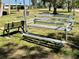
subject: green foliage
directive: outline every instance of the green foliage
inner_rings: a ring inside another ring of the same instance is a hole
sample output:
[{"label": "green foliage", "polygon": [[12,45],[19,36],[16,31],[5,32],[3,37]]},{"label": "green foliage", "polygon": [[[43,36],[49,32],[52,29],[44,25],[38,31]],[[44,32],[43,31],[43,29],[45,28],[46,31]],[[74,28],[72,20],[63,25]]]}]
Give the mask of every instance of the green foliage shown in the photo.
[{"label": "green foliage", "polygon": [[76,1],[75,7],[76,6],[78,6],[79,8],[79,1]]},{"label": "green foliage", "polygon": [[73,57],[74,55],[76,59],[78,59],[79,57],[79,50],[75,50],[73,54]]},{"label": "green foliage", "polygon": [[40,2],[37,3],[37,7],[39,8],[43,8],[43,4],[41,0]]},{"label": "green foliage", "polygon": [[[22,40],[20,40],[22,38],[22,35],[18,33],[18,34],[11,35],[11,37],[8,38],[8,37],[0,37],[0,46],[4,45],[5,44],[5,42],[13,42],[19,44],[19,45],[35,46],[34,44]],[[56,37],[60,35],[56,35],[54,33],[55,33],[59,31],[56,31],[55,30],[53,31],[54,30],[42,29],[40,28],[40,29],[37,29],[37,28],[31,28],[29,29],[29,32],[36,33],[36,34],[45,35],[46,36],[48,35],[48,33],[52,33],[52,35],[49,35],[49,37],[54,38],[54,35],[55,37],[60,38],[61,36],[60,37]],[[15,13],[10,15],[3,16],[0,18],[0,21],[1,23],[0,23],[0,27],[3,27],[4,24],[7,22],[17,21],[20,20],[20,18],[16,18],[17,15]],[[67,47],[64,48],[65,50],[63,50],[64,55],[67,55],[68,56],[68,55],[72,55],[73,54],[73,56],[75,56],[76,58],[77,59],[78,56],[79,56],[79,51],[77,50],[77,51],[75,51],[74,53],[72,53],[72,50],[69,50],[69,49],[66,50],[65,48]],[[30,18],[34,18],[34,14],[38,13],[40,11],[40,13],[47,12],[47,9],[42,10],[40,9],[40,10],[36,9],[28,10],[30,11],[30,14],[32,16],[26,17],[30,19]],[[35,54],[39,54],[40,51],[39,50],[40,48],[38,47],[35,48],[37,51],[31,51],[30,53],[32,54],[30,55],[32,57],[35,56]],[[72,30],[73,33],[76,34],[76,33],[79,33],[79,28],[77,29],[74,27],[74,29]],[[79,39],[79,36],[76,36],[76,39],[75,40],[73,40],[73,44],[74,42],[77,42],[76,44],[79,44],[78,42],[79,42],[79,40],[76,40]],[[79,21],[79,15],[78,15],[78,12],[76,13],[76,20]],[[44,52],[44,51],[41,51],[42,54],[43,54],[42,56],[45,54],[45,55],[47,54],[46,52],[48,51],[46,51]],[[63,13],[66,13],[66,11],[64,12],[64,11],[60,11],[58,10],[60,12],[62,13],[63,12]],[[24,11],[22,10],[20,11],[21,13],[19,13],[22,16],[22,14],[21,14],[22,12],[21,11]],[[0,31],[0,34],[1,34],[1,31]],[[74,33],[74,30],[76,33]],[[69,41],[71,38],[69,38]],[[37,50],[36,48],[38,48]],[[61,53],[60,51],[59,53]],[[37,52],[38,51],[38,53]],[[16,19],[15,18],[16,18]],[[27,19],[28,20],[28,19]],[[74,39],[74,38],[73,38]],[[42,49],[41,49],[42,50]],[[39,55],[38,56],[39,56]]]},{"label": "green foliage", "polygon": [[70,56],[68,55],[73,55],[72,51],[69,49],[64,49],[66,48],[62,49],[61,53],[62,52],[64,55]]}]

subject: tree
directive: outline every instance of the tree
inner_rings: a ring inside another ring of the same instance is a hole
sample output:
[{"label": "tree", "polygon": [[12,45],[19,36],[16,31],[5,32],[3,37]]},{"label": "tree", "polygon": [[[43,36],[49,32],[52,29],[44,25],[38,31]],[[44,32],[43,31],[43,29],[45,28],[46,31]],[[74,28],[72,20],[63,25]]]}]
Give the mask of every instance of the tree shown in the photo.
[{"label": "tree", "polygon": [[68,5],[68,12],[71,12],[72,6],[72,2],[71,4],[72,0],[68,0],[70,1],[67,1]]},{"label": "tree", "polygon": [[[9,0],[9,10],[8,8],[9,12],[9,16],[11,13],[11,2],[14,0]],[[15,0],[16,6],[16,14],[17,12],[17,0]]]},{"label": "tree", "polygon": [[56,4],[57,0],[53,0],[53,5],[54,9],[53,14],[57,14],[57,8]]},{"label": "tree", "polygon": [[50,1],[49,6],[49,11],[51,11],[52,3]]},{"label": "tree", "polygon": [[79,0],[77,0],[75,5],[76,5],[77,8],[79,8]]},{"label": "tree", "polygon": [[[53,14],[57,14],[57,10],[58,6],[61,6],[62,7],[66,1],[69,3],[68,4],[68,11],[72,10],[71,9],[71,2],[68,2],[67,0],[63,0],[65,1],[61,0],[42,0],[43,2],[44,7],[45,5],[46,4],[44,3],[49,2],[49,12],[51,10],[52,4],[53,6],[53,11],[54,9]],[[71,1],[73,0],[69,0]]]},{"label": "tree", "polygon": [[2,0],[0,0],[0,18],[2,16],[3,12],[3,5]]},{"label": "tree", "polygon": [[42,0],[43,2],[44,7],[45,5],[46,4],[44,3],[49,2],[49,12],[51,9],[52,3],[54,8],[53,14],[57,14],[57,3],[56,5],[57,0]]},{"label": "tree", "polygon": [[64,0],[53,0],[51,1],[53,5],[54,10],[53,13],[53,14],[57,14],[57,10],[58,6],[61,6],[62,8],[62,6],[66,0],[62,1]]},{"label": "tree", "polygon": [[[52,4],[53,6],[53,11],[54,9],[53,14],[57,14],[57,10],[58,6],[61,6],[62,7],[66,1],[67,1],[68,5],[68,11],[71,11],[72,5],[71,6],[72,3],[71,2],[72,0],[63,0],[65,1],[61,0],[42,0],[43,2],[44,7],[47,7],[45,6],[47,1],[48,3],[49,1],[49,12],[51,10]],[[32,5],[35,5],[36,1],[35,3],[36,0],[32,0]]]},{"label": "tree", "polygon": [[36,8],[37,1],[38,0],[31,0],[32,4],[33,9],[35,6]]},{"label": "tree", "polygon": [[11,13],[11,0],[9,0],[9,16]]},{"label": "tree", "polygon": [[16,15],[18,11],[19,13],[19,8],[20,6],[18,4],[18,0],[15,0],[16,6]]}]

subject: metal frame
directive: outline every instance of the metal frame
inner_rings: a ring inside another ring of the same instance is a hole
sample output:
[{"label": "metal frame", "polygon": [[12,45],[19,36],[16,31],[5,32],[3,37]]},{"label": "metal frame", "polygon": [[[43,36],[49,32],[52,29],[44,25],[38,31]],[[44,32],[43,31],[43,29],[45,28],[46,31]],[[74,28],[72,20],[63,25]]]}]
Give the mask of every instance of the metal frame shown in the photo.
[{"label": "metal frame", "polygon": [[[26,32],[28,27],[27,27],[27,20],[26,20],[26,5],[25,5],[25,0],[23,0],[23,3],[24,3],[24,19],[26,21],[25,28],[26,28]],[[66,35],[65,39],[67,40],[67,32],[69,32],[67,31],[67,26],[66,25],[64,30]],[[29,34],[23,34],[24,36],[30,36],[36,38],[37,37]],[[40,27],[40,26],[34,25],[35,27]],[[39,37],[39,39],[43,39],[43,38]],[[74,14],[74,9],[73,9],[73,14]],[[30,25],[33,26],[33,25]],[[28,33],[28,32],[27,33]],[[47,38],[46,39],[47,39]]]},{"label": "metal frame", "polygon": [[27,17],[26,12],[26,5],[25,0],[23,0],[24,6],[24,15],[25,27],[24,25],[25,29],[25,32],[29,31],[27,29],[27,24],[26,15]]}]

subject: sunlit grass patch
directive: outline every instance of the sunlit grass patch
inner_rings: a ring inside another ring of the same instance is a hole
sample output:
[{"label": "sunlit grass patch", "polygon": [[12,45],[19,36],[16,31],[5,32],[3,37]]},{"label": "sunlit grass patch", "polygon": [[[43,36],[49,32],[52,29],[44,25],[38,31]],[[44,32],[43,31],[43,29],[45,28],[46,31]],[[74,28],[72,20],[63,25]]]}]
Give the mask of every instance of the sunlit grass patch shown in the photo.
[{"label": "sunlit grass patch", "polygon": [[[7,59],[14,57],[20,56],[18,57],[23,57],[23,58],[28,56],[29,54],[29,57],[37,56],[41,55],[39,56],[43,55],[42,56],[46,55],[48,58],[49,59],[49,58],[58,59],[60,58],[61,59],[65,58],[68,59],[70,55],[71,58],[73,56],[78,57],[79,55],[78,51],[79,52],[78,50],[76,50],[72,51],[72,48],[69,46],[65,46],[61,49],[63,50],[60,50],[58,54],[53,51],[54,52],[50,52],[49,50],[53,50],[54,49],[49,49],[43,46],[38,45],[33,43],[28,42],[24,40],[23,39],[22,33],[18,33],[10,35],[10,37],[8,36],[0,36],[0,49],[1,47],[0,51],[1,53],[9,50],[9,49],[13,49],[12,50],[11,54],[10,51],[9,51],[9,55]],[[61,40],[65,40],[65,31],[49,30],[51,29],[39,28],[29,27],[28,30],[29,33],[36,34],[40,36],[44,36],[44,37],[56,39]],[[11,22],[15,21],[24,20],[23,15],[23,10],[20,10],[20,11],[17,15],[15,10],[11,10],[12,12],[12,14],[10,15],[5,15],[1,17],[0,18],[0,28],[4,26],[5,23]],[[77,25],[79,26],[78,24],[74,24],[74,26],[76,26],[71,28],[73,29],[69,32],[68,33],[68,39],[67,41],[71,43],[71,41],[74,45],[74,43],[78,45],[78,43],[79,39],[78,41],[79,35],[78,37],[79,33],[79,27],[76,27]],[[45,8],[43,9],[31,9],[27,10],[29,11],[29,16],[26,17],[26,20],[30,21],[34,19],[34,18],[44,18],[42,17],[38,17],[38,14],[37,17],[35,17],[35,14],[45,13],[46,14],[50,14],[48,13],[52,14],[53,12],[53,10],[49,11],[47,10],[49,9],[45,9]],[[69,13],[68,14],[67,10],[61,11],[63,10],[57,10],[59,14],[64,14],[68,15]],[[79,12],[76,12],[75,14],[75,18],[74,20],[78,22],[79,22]],[[39,22],[38,24],[48,25],[49,24],[44,24]],[[3,30],[2,32],[0,29],[0,35],[2,35]],[[54,21],[46,21],[49,22],[56,22]],[[52,54],[47,56],[47,53],[50,54]],[[0,54],[0,58],[2,55],[4,54]],[[53,18],[54,17],[50,17],[48,18]],[[58,25],[53,25],[53,26],[57,26]],[[19,17],[21,16],[22,18]],[[4,51],[1,50],[3,49]],[[45,17],[47,18],[49,17]],[[27,39],[26,37],[25,39]],[[52,26],[51,24],[50,25]]]}]

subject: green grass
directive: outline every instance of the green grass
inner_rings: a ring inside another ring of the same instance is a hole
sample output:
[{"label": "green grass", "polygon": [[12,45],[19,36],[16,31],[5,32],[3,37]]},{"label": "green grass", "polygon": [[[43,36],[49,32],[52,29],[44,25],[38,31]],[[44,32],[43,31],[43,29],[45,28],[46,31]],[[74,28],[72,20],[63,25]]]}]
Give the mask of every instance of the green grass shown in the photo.
[{"label": "green grass", "polygon": [[[18,20],[21,20],[21,18],[18,18],[18,16],[23,16],[23,10],[20,10],[19,15],[18,14],[16,14],[16,12],[14,12],[14,10],[13,11],[14,13],[10,15],[5,15],[5,16],[0,17],[0,28],[3,27],[5,23],[7,23],[7,22],[18,21]],[[36,33],[41,35],[45,35],[45,36],[48,35],[48,33],[55,33],[56,32],[57,33],[57,32],[61,32],[61,31],[49,30],[49,29],[41,29],[40,28],[38,29],[36,28],[34,29],[34,28],[29,29],[29,32],[33,32],[33,33]],[[30,9],[30,10],[28,10],[30,12],[30,16],[27,16],[27,20],[29,20],[30,19],[31,20],[32,18],[34,18],[34,14],[42,13],[42,12],[48,12],[48,13],[51,13],[52,11],[49,12],[47,9],[45,10],[45,9],[33,9],[32,10]],[[74,33],[74,35],[77,34],[79,32],[78,29],[73,28],[73,30],[70,33]],[[78,15],[79,12],[76,12],[75,21],[79,21],[79,16]],[[65,11],[58,11],[60,13],[62,12],[62,13],[66,13],[67,14],[66,12],[68,11],[65,12]],[[2,33],[2,31],[0,31],[0,33]],[[18,34],[14,34],[19,36]],[[13,36],[12,39],[14,38]],[[16,39],[16,36],[15,39]],[[22,19],[23,19],[23,18]],[[38,31],[39,30],[39,31]],[[63,32],[63,31],[62,31]],[[75,32],[75,33],[74,32]]]},{"label": "green grass", "polygon": [[[5,44],[9,42],[15,43],[20,45],[24,45],[24,46],[38,46],[36,44],[30,43],[23,40],[22,40],[22,34],[18,33],[17,34],[14,34],[9,37],[6,36],[5,37],[0,36],[0,47],[4,46]],[[28,31],[32,33],[35,33],[35,34],[44,35],[44,36],[49,36],[50,35],[51,38],[54,37],[54,38],[61,38],[62,40],[64,40],[64,38],[62,38],[62,35],[64,33],[64,31],[56,31],[57,30],[41,29],[41,28],[29,28]],[[4,26],[5,23],[7,23],[7,22],[18,21],[18,20],[21,20],[21,18],[18,18],[18,16],[23,16],[22,12],[23,13],[23,10],[20,10],[19,14],[17,14],[15,12],[13,14],[10,15],[5,15],[5,16],[0,17],[0,28]],[[27,20],[31,20],[32,18],[34,18],[34,14],[42,13],[42,12],[44,13],[47,12],[47,13],[52,13],[52,11],[49,12],[47,9],[45,10],[45,9],[30,9],[30,10],[28,10],[30,12],[30,16],[27,16]],[[74,36],[79,35],[79,27],[74,27],[73,30],[68,33],[73,34]],[[76,15],[75,15],[75,21],[78,21],[79,22],[79,12],[76,12]],[[68,13],[66,13],[67,11],[65,12],[65,11],[58,11],[59,13],[68,14]],[[68,51],[67,50],[66,51],[64,51],[64,54],[68,54]],[[0,35],[2,34],[2,31],[0,30]],[[78,26],[78,24],[75,24],[75,26]],[[62,33],[62,34],[59,34],[59,33]],[[53,36],[53,34],[56,34]],[[51,17],[52,18],[52,17]],[[23,18],[22,18],[23,19]]]}]

